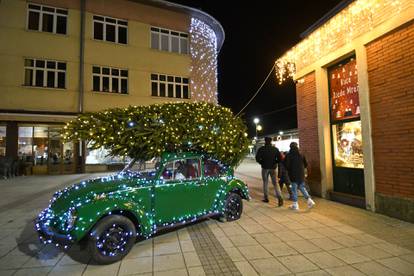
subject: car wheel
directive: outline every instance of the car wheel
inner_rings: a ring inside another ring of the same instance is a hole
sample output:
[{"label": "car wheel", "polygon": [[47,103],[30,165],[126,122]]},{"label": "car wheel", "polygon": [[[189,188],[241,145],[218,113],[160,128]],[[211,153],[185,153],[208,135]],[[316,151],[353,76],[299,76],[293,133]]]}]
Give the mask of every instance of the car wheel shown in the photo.
[{"label": "car wheel", "polygon": [[227,197],[225,203],[224,219],[227,221],[231,221],[238,220],[241,216],[243,209],[243,204],[242,199],[240,195],[236,193],[230,193]]},{"label": "car wheel", "polygon": [[117,215],[110,215],[102,219],[95,225],[90,233],[90,236],[88,242],[88,247],[94,261],[100,264],[107,264],[115,262],[123,258],[130,251],[136,240],[136,229],[131,220],[123,216]]}]

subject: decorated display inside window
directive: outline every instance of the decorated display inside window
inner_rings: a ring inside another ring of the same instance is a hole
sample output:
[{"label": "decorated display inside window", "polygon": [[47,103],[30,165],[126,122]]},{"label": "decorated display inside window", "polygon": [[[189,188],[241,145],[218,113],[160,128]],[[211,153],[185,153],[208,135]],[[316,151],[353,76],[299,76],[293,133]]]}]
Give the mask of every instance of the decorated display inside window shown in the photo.
[{"label": "decorated display inside window", "polygon": [[364,168],[363,159],[362,139],[361,128],[361,122],[359,119],[358,121],[348,122],[332,125],[333,135],[334,159],[336,167],[360,168]]},{"label": "decorated display inside window", "polygon": [[246,128],[241,119],[233,116],[229,109],[211,104],[203,103],[170,103],[170,104],[123,108],[81,115],[75,120],[66,125],[63,135],[66,140],[84,139],[90,142],[91,147],[96,149],[104,146],[111,155],[121,155],[133,159],[120,173],[79,183],[55,193],[48,207],[39,214],[35,225],[42,241],[66,247],[85,239],[92,257],[97,263],[106,264],[121,260],[133,246],[137,237],[149,238],[162,228],[185,224],[207,216],[216,216],[228,221],[240,219],[243,208],[242,199],[249,199],[247,184],[234,177],[233,166],[237,165],[247,152],[249,143],[245,132]]},{"label": "decorated display inside window", "polygon": [[355,118],[359,118],[360,112],[358,82],[356,59],[352,58],[344,64],[340,64],[334,68],[331,69],[329,73],[330,82],[331,108],[331,117],[333,121]]}]

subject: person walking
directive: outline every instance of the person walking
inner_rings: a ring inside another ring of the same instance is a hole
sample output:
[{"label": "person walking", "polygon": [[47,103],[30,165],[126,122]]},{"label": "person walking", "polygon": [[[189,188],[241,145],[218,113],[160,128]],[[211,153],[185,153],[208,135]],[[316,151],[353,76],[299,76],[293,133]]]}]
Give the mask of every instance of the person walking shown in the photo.
[{"label": "person walking", "polygon": [[297,142],[292,142],[290,145],[290,150],[286,157],[285,163],[291,183],[292,197],[293,204],[289,207],[294,210],[299,210],[297,194],[298,187],[307,201],[308,208],[312,208],[315,204],[315,203],[311,198],[307,190],[306,190],[304,181],[305,179],[305,169],[308,165],[305,157],[300,153]]},{"label": "person walking", "polygon": [[285,184],[289,195],[289,200],[293,200],[292,193],[290,186],[291,185],[287,170],[285,164],[285,163],[287,152],[281,152],[281,160],[279,163],[278,174],[279,172],[279,185],[282,192],[283,192],[283,188]]},{"label": "person walking", "polygon": [[269,137],[265,137],[265,145],[259,148],[256,155],[256,161],[261,165],[262,171],[261,169],[263,184],[263,191],[264,195],[263,202],[269,202],[268,195],[268,179],[269,175],[275,190],[275,195],[278,200],[278,207],[283,206],[283,200],[281,191],[279,186],[276,181],[277,173],[276,174],[277,165],[280,161],[280,153],[278,149],[271,144],[272,139]]}]

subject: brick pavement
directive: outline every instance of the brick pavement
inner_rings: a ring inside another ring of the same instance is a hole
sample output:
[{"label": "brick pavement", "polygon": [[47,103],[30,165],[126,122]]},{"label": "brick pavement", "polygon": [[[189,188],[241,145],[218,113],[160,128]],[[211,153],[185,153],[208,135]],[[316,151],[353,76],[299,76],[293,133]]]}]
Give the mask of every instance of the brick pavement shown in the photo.
[{"label": "brick pavement", "polygon": [[[106,266],[93,265],[84,250],[76,247],[67,252],[63,252],[50,245],[43,245],[39,243],[33,229],[33,218],[46,205],[52,193],[53,182],[58,186],[63,186],[70,182],[87,175],[45,177],[17,179],[12,183],[0,181],[1,193],[8,195],[7,200],[1,202],[0,207],[13,203],[12,208],[0,213],[0,275],[199,275],[228,275],[229,271],[243,275],[414,275],[414,254],[412,245],[414,238],[414,225],[356,208],[316,198],[317,206],[310,211],[304,209],[296,213],[284,207],[278,209],[273,198],[269,204],[260,203],[261,185],[257,165],[251,162],[245,162],[237,169],[241,176],[249,185],[253,198],[250,202],[244,201],[244,212],[242,218],[236,222],[223,223],[213,220],[207,220],[159,235],[151,239],[137,243],[127,257],[120,262]],[[48,183],[41,194],[39,187],[46,179]],[[20,192],[15,199],[13,189]],[[34,192],[37,196],[31,197]]]}]

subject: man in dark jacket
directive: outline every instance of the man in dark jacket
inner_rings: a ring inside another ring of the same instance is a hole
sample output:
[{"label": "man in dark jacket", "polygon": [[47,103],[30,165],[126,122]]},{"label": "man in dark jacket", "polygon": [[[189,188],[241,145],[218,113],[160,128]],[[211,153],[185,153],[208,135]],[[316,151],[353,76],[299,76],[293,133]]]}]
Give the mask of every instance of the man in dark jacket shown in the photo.
[{"label": "man in dark jacket", "polygon": [[299,152],[298,145],[295,141],[290,144],[290,150],[285,159],[285,163],[291,183],[292,196],[293,204],[289,207],[294,210],[299,210],[299,206],[297,200],[297,189],[299,188],[303,195],[307,201],[308,208],[312,208],[315,204],[315,203],[311,198],[305,187],[305,182],[304,184],[305,177],[305,173],[304,171],[307,166],[307,162],[305,157]]},{"label": "man in dark jacket", "polygon": [[278,199],[278,206],[283,206],[283,200],[281,191],[279,185],[277,185],[276,178],[277,172],[276,174],[277,164],[280,162],[281,158],[279,150],[271,144],[272,139],[269,137],[265,137],[265,146],[260,147],[257,152],[256,157],[256,161],[261,165],[262,171],[263,186],[264,196],[263,202],[269,202],[268,195],[268,179],[269,175],[270,175],[275,191],[276,196]]}]

